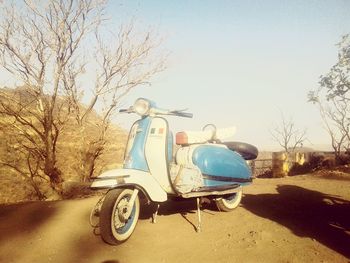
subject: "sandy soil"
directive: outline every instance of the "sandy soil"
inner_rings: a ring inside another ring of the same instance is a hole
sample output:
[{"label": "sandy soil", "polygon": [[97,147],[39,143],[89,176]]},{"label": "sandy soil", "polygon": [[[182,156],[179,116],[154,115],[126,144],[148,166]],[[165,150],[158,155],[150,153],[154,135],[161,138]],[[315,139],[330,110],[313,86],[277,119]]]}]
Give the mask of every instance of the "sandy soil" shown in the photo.
[{"label": "sandy soil", "polygon": [[169,203],[162,207],[156,224],[150,224],[151,207],[144,207],[141,217],[134,233],[128,241],[118,246],[111,246],[103,243],[98,235],[94,234],[89,224],[89,213],[97,198],[52,202],[34,202],[14,205],[0,206],[0,262],[96,262],[100,263],[135,262],[309,262],[350,262],[350,181],[324,179],[311,176],[299,176],[281,179],[256,179],[254,184],[245,188],[245,193],[240,207],[229,213],[219,212],[207,205],[202,214],[203,226],[202,233],[196,233],[194,229],[197,220],[194,202],[185,202]]}]

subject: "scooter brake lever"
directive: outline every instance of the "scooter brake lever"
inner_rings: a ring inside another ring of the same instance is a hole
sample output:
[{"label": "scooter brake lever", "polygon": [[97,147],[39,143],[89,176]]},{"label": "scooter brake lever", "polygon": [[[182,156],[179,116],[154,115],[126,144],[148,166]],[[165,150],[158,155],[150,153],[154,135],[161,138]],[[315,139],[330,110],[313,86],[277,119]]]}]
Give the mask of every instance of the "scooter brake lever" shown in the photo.
[{"label": "scooter brake lever", "polygon": [[173,113],[184,112],[188,110],[188,108],[186,108],[184,109],[172,110],[171,112]]},{"label": "scooter brake lever", "polygon": [[128,109],[121,109],[120,108],[119,113],[132,113],[133,111],[133,107],[129,107]]}]

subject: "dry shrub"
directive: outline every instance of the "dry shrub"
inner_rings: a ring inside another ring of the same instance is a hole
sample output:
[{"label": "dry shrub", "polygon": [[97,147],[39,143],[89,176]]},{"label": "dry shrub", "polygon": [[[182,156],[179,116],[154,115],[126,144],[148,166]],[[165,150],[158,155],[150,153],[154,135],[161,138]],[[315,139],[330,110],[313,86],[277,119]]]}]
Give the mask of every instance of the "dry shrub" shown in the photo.
[{"label": "dry shrub", "polygon": [[267,169],[262,172],[256,175],[257,178],[273,178],[273,174],[272,169]]},{"label": "dry shrub", "polygon": [[322,167],[323,167],[325,159],[324,155],[316,153],[311,155],[309,161],[304,163],[305,164],[294,163],[292,167],[289,172],[289,176],[304,174],[312,172]]},{"label": "dry shrub", "polygon": [[345,178],[343,177],[349,178],[350,170],[350,155],[345,153],[341,155],[341,157],[336,158],[333,156],[326,155],[321,153],[314,153],[310,158],[308,162],[306,162],[302,165],[295,163],[288,174],[292,176],[297,175],[311,173],[315,173],[316,175],[320,175],[324,177],[330,177],[334,178],[336,177],[341,178]]}]

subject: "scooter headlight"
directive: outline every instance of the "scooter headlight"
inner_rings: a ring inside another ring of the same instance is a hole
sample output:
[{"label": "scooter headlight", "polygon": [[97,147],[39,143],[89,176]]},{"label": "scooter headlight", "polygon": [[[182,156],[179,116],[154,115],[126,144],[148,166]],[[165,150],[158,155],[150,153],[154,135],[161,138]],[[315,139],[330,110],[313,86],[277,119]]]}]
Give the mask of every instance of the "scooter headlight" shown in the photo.
[{"label": "scooter headlight", "polygon": [[141,98],[138,98],[134,104],[133,108],[136,113],[142,116],[144,116],[148,114],[150,110],[151,106],[149,101],[145,99]]}]

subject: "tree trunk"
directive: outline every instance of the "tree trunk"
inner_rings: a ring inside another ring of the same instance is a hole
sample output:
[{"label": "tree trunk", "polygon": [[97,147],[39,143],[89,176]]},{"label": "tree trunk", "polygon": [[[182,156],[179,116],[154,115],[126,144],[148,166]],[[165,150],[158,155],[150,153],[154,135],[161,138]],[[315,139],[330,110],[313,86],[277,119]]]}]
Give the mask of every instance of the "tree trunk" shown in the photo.
[{"label": "tree trunk", "polygon": [[90,142],[87,148],[88,149],[83,149],[81,155],[81,177],[82,181],[85,182],[89,181],[92,176],[93,176],[96,166],[96,162],[98,158],[102,153],[104,148],[104,143],[105,143],[104,139],[100,140],[96,142]]},{"label": "tree trunk", "polygon": [[33,179],[34,178],[29,178],[29,182],[30,184],[33,188],[39,200],[45,200],[46,198],[46,197],[40,190],[38,186]]},{"label": "tree trunk", "polygon": [[56,165],[56,152],[55,141],[54,136],[58,136],[59,135],[54,135],[52,130],[53,126],[53,124],[52,115],[50,111],[45,118],[46,119],[44,127],[45,131],[45,159],[44,172],[50,179],[50,184],[52,189],[60,195],[62,194],[62,186],[63,180],[61,175],[61,171],[59,169]]}]

